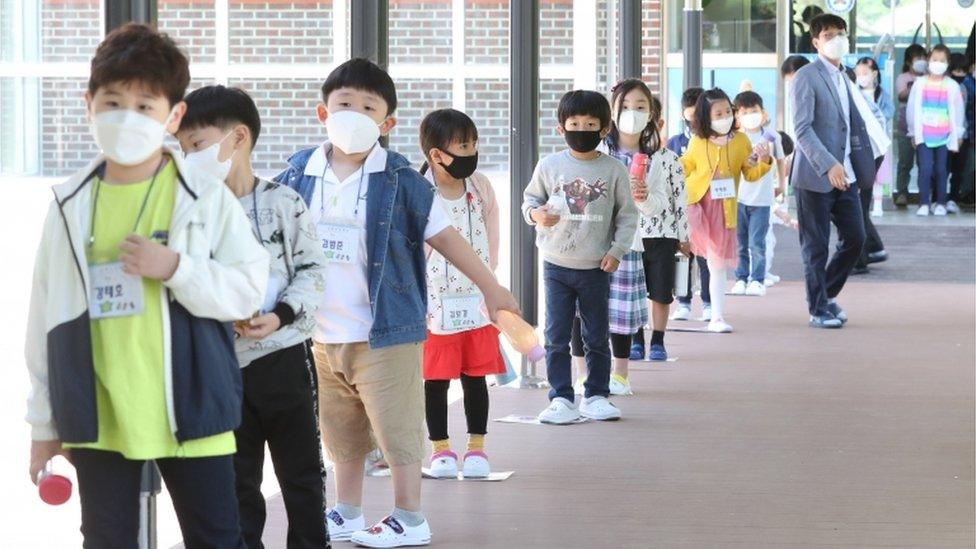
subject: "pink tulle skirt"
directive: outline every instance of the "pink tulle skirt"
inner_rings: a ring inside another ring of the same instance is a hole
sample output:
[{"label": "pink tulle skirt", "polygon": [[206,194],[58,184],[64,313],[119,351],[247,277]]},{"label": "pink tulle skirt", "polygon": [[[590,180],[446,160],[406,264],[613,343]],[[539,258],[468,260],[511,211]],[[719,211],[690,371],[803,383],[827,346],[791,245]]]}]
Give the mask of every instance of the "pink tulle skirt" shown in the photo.
[{"label": "pink tulle skirt", "polygon": [[708,191],[698,203],[689,205],[687,209],[689,229],[689,238],[692,251],[695,255],[705,257],[711,264],[717,264],[721,268],[735,268],[738,261],[737,252],[736,233],[735,229],[726,228],[723,201],[712,199]]}]

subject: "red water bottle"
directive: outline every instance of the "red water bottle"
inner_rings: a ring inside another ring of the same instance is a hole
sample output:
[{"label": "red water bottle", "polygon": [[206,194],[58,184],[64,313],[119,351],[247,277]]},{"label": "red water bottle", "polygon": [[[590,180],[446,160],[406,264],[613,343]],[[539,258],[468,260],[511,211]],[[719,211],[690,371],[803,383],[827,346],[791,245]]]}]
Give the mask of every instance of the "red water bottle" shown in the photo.
[{"label": "red water bottle", "polygon": [[37,486],[40,499],[44,502],[53,506],[60,505],[66,502],[70,499],[73,486],[71,480],[66,476],[55,473],[52,468],[50,461],[38,475],[38,479]]},{"label": "red water bottle", "polygon": [[639,181],[643,183],[645,179],[647,171],[649,158],[646,154],[637,152],[633,155],[629,169],[631,178]]}]

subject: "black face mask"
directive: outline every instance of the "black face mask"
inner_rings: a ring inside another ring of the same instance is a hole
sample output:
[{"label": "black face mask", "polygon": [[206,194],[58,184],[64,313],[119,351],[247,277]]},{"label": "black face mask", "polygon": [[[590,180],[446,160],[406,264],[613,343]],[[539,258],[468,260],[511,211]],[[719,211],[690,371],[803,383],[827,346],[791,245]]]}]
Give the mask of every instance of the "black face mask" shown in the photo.
[{"label": "black face mask", "polygon": [[478,162],[478,151],[474,155],[466,156],[457,156],[443,150],[442,153],[452,158],[452,163],[449,165],[440,164],[450,176],[456,179],[463,180],[471,176],[476,170]]},{"label": "black face mask", "polygon": [[596,149],[602,139],[600,131],[566,131],[564,135],[567,145],[576,152],[581,153],[585,153],[590,152]]},{"label": "black face mask", "polygon": [[960,75],[962,76],[956,75],[950,75],[953,80],[960,84],[965,80],[965,75]]}]

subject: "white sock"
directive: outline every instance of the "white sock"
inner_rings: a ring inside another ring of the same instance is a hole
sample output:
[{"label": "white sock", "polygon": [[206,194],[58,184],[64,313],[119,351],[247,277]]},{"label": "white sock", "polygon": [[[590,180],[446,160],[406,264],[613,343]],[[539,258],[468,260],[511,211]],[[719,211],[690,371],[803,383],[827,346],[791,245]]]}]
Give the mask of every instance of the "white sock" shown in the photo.
[{"label": "white sock", "polygon": [[726,270],[723,268],[718,268],[712,261],[708,261],[708,266],[710,275],[709,288],[711,295],[711,301],[712,321],[720,320],[724,320],[723,311],[724,307],[726,279]]}]

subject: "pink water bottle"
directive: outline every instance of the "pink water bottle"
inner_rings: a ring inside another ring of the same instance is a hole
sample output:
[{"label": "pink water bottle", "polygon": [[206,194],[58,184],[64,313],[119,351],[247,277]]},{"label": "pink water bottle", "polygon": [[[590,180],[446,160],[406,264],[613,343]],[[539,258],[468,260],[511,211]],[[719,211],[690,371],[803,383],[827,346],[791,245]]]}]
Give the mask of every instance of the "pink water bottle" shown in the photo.
[{"label": "pink water bottle", "polygon": [[534,329],[519,316],[509,311],[501,310],[497,313],[497,326],[502,333],[514,348],[532,362],[537,362],[545,358],[546,354],[544,349],[540,346],[539,341]]},{"label": "pink water bottle", "polygon": [[66,476],[55,473],[52,468],[49,461],[44,470],[39,473],[37,485],[39,496],[42,501],[53,506],[60,505],[66,502],[70,499],[73,486],[71,480]]},{"label": "pink water bottle", "polygon": [[629,169],[631,179],[632,178],[643,183],[645,179],[647,171],[649,156],[643,153],[635,153],[632,158]]}]

